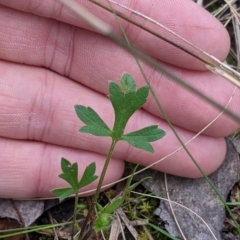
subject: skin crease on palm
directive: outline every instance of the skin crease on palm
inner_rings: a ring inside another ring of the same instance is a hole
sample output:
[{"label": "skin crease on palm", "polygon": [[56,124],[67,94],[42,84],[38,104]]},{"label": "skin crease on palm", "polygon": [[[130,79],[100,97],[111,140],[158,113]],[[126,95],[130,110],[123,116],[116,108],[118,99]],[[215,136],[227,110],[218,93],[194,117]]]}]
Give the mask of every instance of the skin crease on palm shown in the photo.
[{"label": "skin crease on palm", "polygon": [[[69,11],[65,9],[55,0],[0,0],[0,122],[1,165],[0,172],[0,197],[11,198],[27,198],[51,196],[50,189],[64,186],[64,182],[56,176],[61,172],[60,161],[63,156],[72,162],[78,162],[81,175],[86,165],[92,162],[97,164],[97,175],[100,175],[111,140],[77,132],[83,125],[74,113],[74,105],[79,104],[94,108],[109,126],[113,126],[114,116],[111,104],[107,97],[109,80],[118,81],[123,72],[128,72],[136,79],[138,87],[143,86],[144,81],[133,57],[104,37],[90,30],[86,24],[79,20]],[[223,61],[229,52],[229,37],[223,26],[207,12],[190,0],[148,0],[121,0],[122,3],[157,20],[207,52]],[[207,71],[203,64],[184,53],[156,38],[122,21],[132,44],[161,62],[173,72],[222,105],[226,105],[235,87],[222,78]],[[206,103],[180,87],[152,68],[144,64],[142,65],[160,101],[184,143],[190,139],[219,113]],[[177,149],[180,145],[159,112],[153,99],[150,95],[146,104],[130,119],[126,132],[132,131],[153,124],[157,124],[168,133],[162,140],[152,143],[156,153],[152,154],[134,148],[123,142],[118,143],[105,178],[104,185],[121,178],[124,168],[124,160],[147,166]],[[225,137],[240,127],[226,116],[222,116],[201,135],[189,144],[188,148],[205,172],[209,174],[216,170],[224,159],[226,151]],[[182,150],[153,167],[158,170],[181,176],[196,178],[202,177],[185,152]],[[77,1],[92,13],[112,25],[116,32],[120,32],[115,21],[114,17],[85,0]],[[240,93],[238,89],[229,107],[236,115],[239,111]],[[95,182],[83,190],[94,189],[97,182]]]}]

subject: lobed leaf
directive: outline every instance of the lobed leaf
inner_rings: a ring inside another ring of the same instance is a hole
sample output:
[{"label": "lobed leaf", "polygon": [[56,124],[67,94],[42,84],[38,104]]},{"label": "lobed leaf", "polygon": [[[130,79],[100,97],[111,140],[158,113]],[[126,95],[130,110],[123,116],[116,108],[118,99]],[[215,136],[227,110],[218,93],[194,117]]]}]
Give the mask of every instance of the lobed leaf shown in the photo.
[{"label": "lobed leaf", "polygon": [[88,185],[94,181],[98,178],[95,174],[94,176],[96,169],[96,165],[94,161],[93,163],[92,163],[86,167],[86,168],[81,179],[78,184],[78,189],[79,189],[87,185]]},{"label": "lobed leaf", "polygon": [[154,153],[154,150],[150,143],[143,137],[139,137],[135,138],[137,137],[125,136],[126,135],[122,136],[121,140],[127,141],[129,144],[136,148],[138,148],[144,150],[148,152]]},{"label": "lobed leaf", "polygon": [[78,185],[78,167],[77,163],[75,163],[71,164],[67,159],[63,158],[61,160],[61,166],[63,173],[62,173],[58,176],[63,179],[70,184],[72,188],[76,190]]},{"label": "lobed leaf", "polygon": [[126,134],[121,137],[121,140],[127,141],[129,144],[137,148],[153,153],[154,151],[153,147],[149,143],[160,139],[164,137],[166,133],[163,130],[159,129],[157,125],[153,125],[148,127]]},{"label": "lobed leaf", "polygon": [[98,178],[95,174],[96,166],[95,162],[94,162],[90,164],[85,168],[84,172],[80,181],[78,183],[78,167],[77,163],[75,163],[71,164],[67,159],[63,158],[61,160],[61,166],[63,173],[62,173],[58,176],[63,179],[71,185],[71,187],[69,188],[60,188],[52,190],[52,193],[60,198],[60,202],[61,201],[66,198],[73,194],[78,192],[81,188],[89,184],[94,181]]},{"label": "lobed leaf", "polygon": [[124,73],[122,76],[120,81],[122,89],[125,92],[136,91],[136,85],[135,81],[131,75],[127,73]]},{"label": "lobed leaf", "polygon": [[86,126],[84,126],[78,131],[91,134],[97,136],[111,136],[111,131],[109,128],[96,112],[91,108],[80,105],[76,105],[75,108],[76,113],[80,120],[86,124]]},{"label": "lobed leaf", "polygon": [[115,120],[113,129],[112,133],[112,137],[116,140],[121,137],[128,121],[135,111],[142,107],[142,106],[146,101],[149,91],[149,87],[147,86],[140,88],[137,90],[133,91],[133,86],[128,87],[130,88],[125,87],[126,92],[123,92],[119,86],[115,83],[114,82],[110,82],[109,87],[109,91],[110,93],[109,97],[114,109],[115,115]]},{"label": "lobed leaf", "polygon": [[149,93],[149,87],[145,86],[138,89],[136,87],[136,83],[132,76],[125,72],[122,76],[120,81],[121,87],[115,82],[109,82],[109,97],[115,112],[115,120],[113,130],[110,130],[104,122],[93,109],[79,105],[75,106],[75,109],[78,116],[86,125],[81,128],[80,131],[81,132],[89,133],[98,136],[110,136],[113,140],[117,141],[122,140],[127,141],[131,145],[137,148],[150,152],[154,152],[153,148],[149,142],[155,141],[165,136],[165,132],[163,130],[159,129],[157,125],[147,127],[137,131],[126,134],[124,134],[124,130],[129,119],[133,114],[137,110],[142,107],[146,100]]},{"label": "lobed leaf", "polygon": [[132,132],[129,133],[124,135],[125,136],[138,138],[139,137],[144,137],[148,142],[152,142],[158,140],[162,138],[166,135],[165,131],[162,130],[158,128],[158,125],[151,125],[153,126],[149,126],[136,131]]},{"label": "lobed leaf", "polygon": [[60,201],[62,201],[76,192],[75,191],[73,188],[58,188],[60,189],[56,189],[52,190],[52,193],[56,196],[58,196]]}]

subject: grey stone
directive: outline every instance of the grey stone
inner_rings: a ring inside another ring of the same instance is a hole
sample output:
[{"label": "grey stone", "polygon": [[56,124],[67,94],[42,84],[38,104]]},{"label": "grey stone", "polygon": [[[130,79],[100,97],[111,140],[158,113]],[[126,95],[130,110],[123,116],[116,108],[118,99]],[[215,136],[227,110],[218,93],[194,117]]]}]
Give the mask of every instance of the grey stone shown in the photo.
[{"label": "grey stone", "polygon": [[[168,175],[167,176],[167,180],[170,198],[173,201],[181,204],[195,212],[205,221],[212,231],[217,239],[221,239],[221,232],[225,218],[225,210],[217,196],[213,190],[204,178],[200,179],[190,179]],[[209,176],[210,179],[218,190],[223,198],[226,199],[228,194],[232,187],[237,181],[240,168],[239,161],[239,156],[231,141],[227,138],[227,152],[225,160],[220,168],[216,172]],[[172,204],[173,209],[179,224],[186,238],[186,239],[197,240],[212,240],[214,237],[204,223],[195,215],[186,209],[174,204]],[[147,176],[152,176],[152,178],[144,181],[143,185],[149,190],[158,196],[166,198],[165,188],[164,179],[164,174],[151,170],[147,170],[141,175],[136,178],[141,179]],[[168,202],[161,200],[160,202],[160,206],[156,209],[155,214],[159,216],[161,220],[165,222],[165,226],[167,230],[171,235],[182,239],[182,236],[176,224],[169,206]],[[213,151],[217,151],[217,149],[213,149]]]}]

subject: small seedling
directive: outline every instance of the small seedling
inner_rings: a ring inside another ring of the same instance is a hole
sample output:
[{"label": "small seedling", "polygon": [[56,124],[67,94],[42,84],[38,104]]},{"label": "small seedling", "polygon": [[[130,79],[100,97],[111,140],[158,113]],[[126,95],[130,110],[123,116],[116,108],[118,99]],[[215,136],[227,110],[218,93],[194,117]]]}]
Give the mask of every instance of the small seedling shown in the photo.
[{"label": "small seedling", "polygon": [[112,214],[120,205],[122,200],[123,199],[119,197],[119,198],[114,199],[109,205],[104,208],[98,203],[97,202],[97,207],[99,211],[98,214],[98,215],[94,223],[94,227],[93,228],[95,232],[98,232],[109,227],[111,223],[114,216]]},{"label": "small seedling", "polygon": [[[76,105],[75,108],[76,113],[80,120],[86,124],[85,126],[81,127],[79,131],[83,133],[88,133],[96,136],[111,137],[112,141],[99,181],[97,189],[93,199],[93,204],[90,208],[79,237],[80,239],[84,231],[85,227],[96,204],[105,175],[113,152],[116,144],[119,141],[125,141],[137,148],[153,153],[155,151],[150,143],[151,142],[158,140],[165,136],[165,132],[163,130],[159,129],[157,125],[153,125],[130,133],[124,134],[124,131],[128,121],[133,114],[135,112],[142,107],[146,100],[149,93],[149,88],[147,85],[136,90],[136,84],[134,79],[129,74],[124,73],[120,81],[120,86],[114,82],[109,82],[109,97],[114,109],[115,117],[114,125],[112,131],[95,111],[91,108],[80,105]],[[72,166],[66,159],[62,164],[63,173],[59,175],[62,178],[68,182],[71,186],[71,188],[58,189],[53,191],[53,193],[63,199],[73,193],[77,194],[79,189],[89,184],[97,178],[94,174],[95,172],[95,163],[91,163],[86,169],[81,180],[77,182],[77,165],[75,162]],[[118,206],[110,204],[108,208],[102,208],[96,222],[94,228],[97,232],[110,224],[110,217],[109,208],[114,211]]]},{"label": "small seedling", "polygon": [[75,163],[71,164],[67,159],[63,158],[61,160],[61,166],[63,173],[62,173],[58,176],[63,179],[67,182],[68,182],[71,187],[54,189],[52,192],[55,195],[59,197],[60,201],[61,201],[73,194],[76,193],[82,188],[88,185],[97,179],[97,176],[93,174],[95,174],[96,167],[95,163],[92,163],[86,167],[86,168],[81,179],[79,181],[78,178],[78,167],[77,163]]},{"label": "small seedling", "polygon": [[[80,120],[86,124],[79,131],[83,133],[88,133],[97,136],[111,137],[112,141],[98,185],[96,192],[93,199],[93,203],[96,204],[107,168],[114,149],[117,142],[122,140],[137,148],[153,153],[154,150],[150,143],[151,142],[158,140],[165,136],[165,132],[163,130],[159,129],[157,125],[150,126],[124,135],[124,131],[128,121],[133,114],[135,112],[142,107],[146,100],[149,93],[149,88],[147,85],[136,90],[136,84],[134,79],[128,73],[124,73],[121,78],[120,83],[121,87],[114,82],[109,82],[109,97],[114,109],[115,117],[114,125],[112,131],[107,125],[92,108],[79,105],[75,106],[75,110]],[[81,237],[94,208],[94,204],[90,209],[82,228]]]},{"label": "small seedling", "polygon": [[78,193],[80,189],[88,185],[94,181],[98,178],[95,174],[96,167],[95,163],[92,163],[87,166],[80,180],[78,180],[78,164],[76,163],[71,164],[67,159],[63,158],[61,160],[61,168],[63,172],[58,176],[63,179],[67,182],[69,183],[70,187],[64,188],[60,188],[52,190],[53,194],[59,197],[60,201],[64,200],[65,199],[73,194],[75,194],[75,198],[74,211],[73,218],[72,237],[76,226],[78,229],[78,225],[76,223],[76,219],[78,204]]}]

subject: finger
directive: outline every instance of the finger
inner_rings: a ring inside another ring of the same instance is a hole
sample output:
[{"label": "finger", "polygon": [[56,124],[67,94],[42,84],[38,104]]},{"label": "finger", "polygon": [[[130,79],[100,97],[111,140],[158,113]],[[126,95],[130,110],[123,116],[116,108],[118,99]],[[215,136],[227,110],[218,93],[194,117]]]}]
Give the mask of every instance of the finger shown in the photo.
[{"label": "finger", "polygon": [[[37,142],[21,141],[0,138],[0,143],[2,147],[1,154],[0,152],[1,159],[5,159],[1,161],[0,176],[0,194],[1,198],[9,198],[20,199],[25,198],[48,197],[53,196],[51,192],[54,188],[67,187],[69,186],[66,182],[58,177],[61,172],[60,163],[62,156],[72,162],[78,162],[79,178],[80,179],[87,165],[93,162],[96,162],[96,171],[95,175],[100,176],[105,160],[105,156],[81,150],[74,149],[55,146],[50,144],[46,144]],[[104,185],[109,184],[121,178],[124,168],[124,162],[116,159],[111,159],[104,182]],[[89,190],[96,189],[99,177],[97,180],[81,189],[82,192]]]},{"label": "finger", "polygon": [[[102,138],[99,142],[99,137],[77,132],[84,125],[77,117],[74,111],[74,105],[79,104],[91,107],[97,111],[100,116],[107,124],[111,128],[114,122],[114,114],[109,99],[105,96],[81,85],[49,71],[44,69],[7,63],[2,63],[2,71],[0,95],[0,134],[2,137],[25,140],[33,140],[57,145],[67,147],[76,148],[106,155],[110,146],[111,142],[109,138]],[[133,115],[128,124],[125,132],[133,131],[151,125],[156,124],[168,134],[161,140],[153,143],[155,153],[151,154],[129,146],[127,143],[123,142],[118,143],[114,152],[114,158],[121,159],[147,166],[166,156],[174,151],[178,151],[163,162],[154,166],[155,169],[177,175],[189,177],[200,177],[201,175],[189,157],[184,151],[179,149],[180,144],[169,128],[166,122],[140,109]],[[190,151],[207,174],[211,173],[220,165],[224,158],[226,150],[224,139],[220,138],[213,138],[205,136],[200,136],[187,145]],[[192,139],[194,135],[192,132],[176,127],[176,130],[181,137],[184,143]]]},{"label": "finger", "polygon": [[[143,1],[121,1],[121,3],[142,13],[154,19],[175,32],[196,46],[223,61],[228,54],[230,42],[228,34],[224,27],[209,13],[192,1],[186,0],[170,1],[166,0],[162,1]],[[127,21],[122,21],[123,28],[125,29],[131,43],[135,45],[147,53],[151,56],[170,64],[190,69],[205,69],[204,65],[194,58],[163,41],[131,25]],[[80,20],[71,12],[65,8],[57,1],[47,1],[37,0],[33,2],[29,0],[21,1],[14,0],[10,1],[5,0],[1,0],[0,4],[16,9],[49,18],[51,18],[87,29],[89,29],[88,25]],[[79,1],[79,4],[100,18],[107,22],[112,24],[113,28],[120,32],[118,25],[114,16],[96,6],[88,1]],[[3,22],[21,21],[27,17],[27,15],[18,14],[17,12],[1,8],[1,18]],[[177,43],[183,44],[182,41],[173,36],[157,26],[140,19],[143,25],[147,26],[168,38],[173,40]],[[31,16],[33,21],[27,23],[27,29],[37,28],[36,23],[40,18]],[[132,18],[135,17],[126,10],[116,8]],[[47,24],[52,25],[55,21],[51,21]],[[47,26],[42,24],[41,29]]]},{"label": "finger", "polygon": [[[0,57],[6,60],[39,66],[44,66],[69,77],[93,89],[102,93],[107,94],[108,90],[108,79],[119,79],[123,72],[130,72],[138,82],[138,86],[145,85],[143,78],[136,64],[135,59],[107,39],[102,37],[97,34],[58,23],[51,20],[47,20],[30,16],[24,18],[21,13],[16,13],[15,23],[12,19],[11,26],[7,26],[8,36],[14,36],[11,41],[9,37],[7,42],[4,37],[0,42],[3,50],[0,53]],[[144,69],[159,100],[170,119],[174,124],[192,131],[200,131],[220,113],[207,103],[201,100],[172,82],[164,76],[146,65]],[[198,72],[167,66],[173,72],[195,87],[200,91],[213,99],[224,107],[232,96],[235,87],[220,77],[209,72]],[[213,136],[226,136],[230,134],[240,126],[236,122],[230,121],[226,116],[222,116],[209,127],[204,133]],[[162,116],[151,95],[144,109],[157,116],[162,117]],[[238,89],[228,109],[237,114],[239,113],[240,107],[238,103],[240,99],[240,92]],[[29,22],[34,23],[33,28],[29,28]],[[20,26],[18,33],[15,29]],[[19,19],[16,15],[20,15]]]}]

